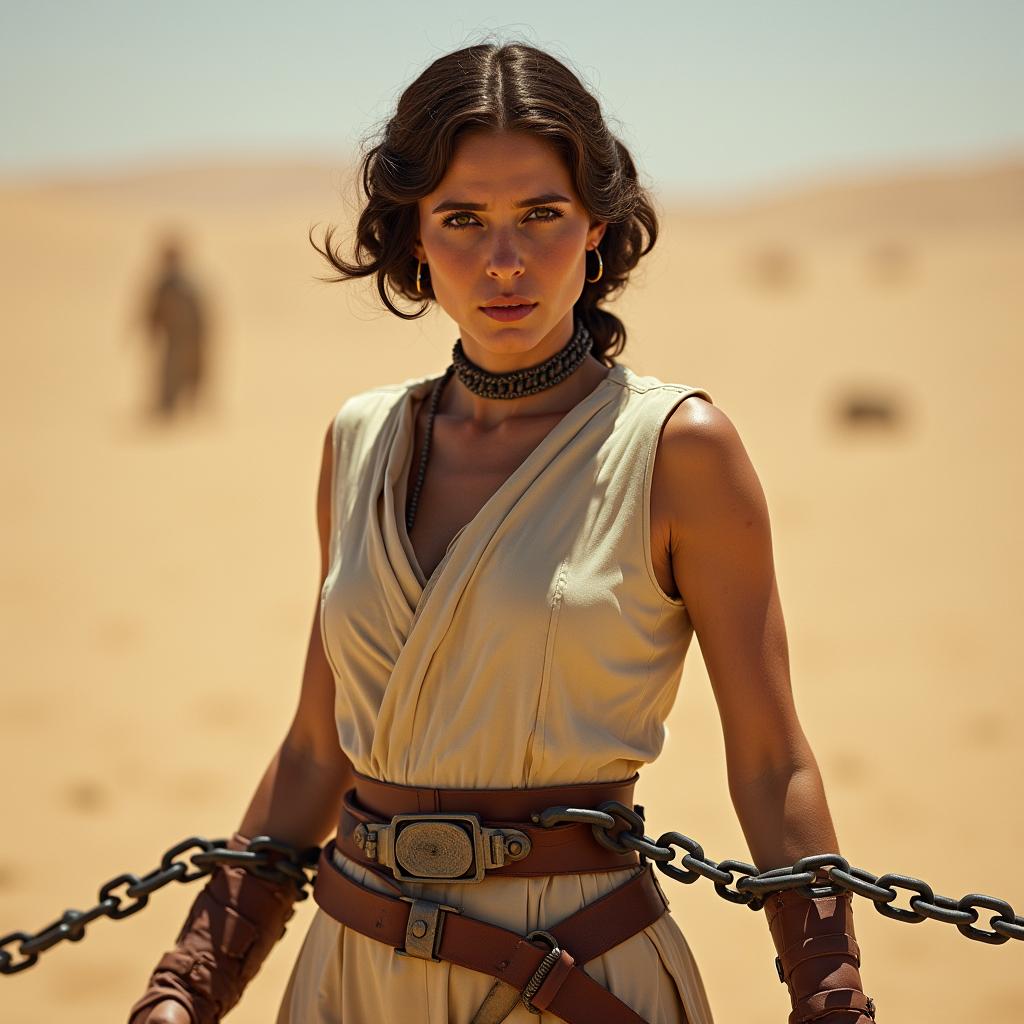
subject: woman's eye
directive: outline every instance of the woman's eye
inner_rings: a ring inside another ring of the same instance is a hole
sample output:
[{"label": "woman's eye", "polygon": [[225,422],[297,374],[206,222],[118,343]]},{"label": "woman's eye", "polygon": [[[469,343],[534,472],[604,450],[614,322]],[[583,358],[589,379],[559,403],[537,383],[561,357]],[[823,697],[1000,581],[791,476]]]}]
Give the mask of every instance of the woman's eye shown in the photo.
[{"label": "woman's eye", "polygon": [[562,212],[552,207],[538,207],[530,212],[544,212],[551,215],[537,219],[549,221],[550,220],[555,220],[563,216]]},{"label": "woman's eye", "polygon": [[[441,223],[444,227],[457,230],[470,227],[475,219],[471,214],[465,211],[457,211],[443,218]],[[562,212],[552,207],[537,207],[530,211],[526,219],[538,221],[553,221],[565,216]],[[457,223],[462,218],[469,218],[471,223]],[[538,217],[533,217],[533,213],[544,213],[548,216]]]},{"label": "woman's eye", "polygon": [[468,224],[462,224],[454,223],[458,218],[467,217],[471,217],[470,213],[462,212],[456,212],[445,217],[442,221],[443,226],[458,229],[468,227]]}]

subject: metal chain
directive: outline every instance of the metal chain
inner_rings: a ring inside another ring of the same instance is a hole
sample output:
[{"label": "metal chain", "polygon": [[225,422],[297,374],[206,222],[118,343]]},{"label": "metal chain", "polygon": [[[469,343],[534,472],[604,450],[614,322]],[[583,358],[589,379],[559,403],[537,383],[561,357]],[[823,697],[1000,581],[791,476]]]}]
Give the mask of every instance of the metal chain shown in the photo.
[{"label": "metal chain", "polygon": [[[164,852],[159,867],[141,877],[131,873],[121,874],[100,886],[98,904],[87,911],[67,910],[60,918],[33,934],[18,930],[0,937],[0,974],[15,974],[37,963],[39,954],[63,940],[78,942],[84,935],[86,925],[101,916],[120,919],[130,916],[146,906],[150,894],[172,881],[190,882],[212,874],[219,864],[241,866],[257,876],[280,884],[291,881],[296,887],[298,901],[309,897],[304,887],[311,882],[305,871],[318,862],[320,850],[317,846],[301,850],[266,836],[253,837],[244,851],[227,849],[227,839],[211,840],[191,836]],[[177,858],[191,848],[199,848],[189,859],[195,870],[190,872],[188,863]],[[17,943],[22,960],[15,961],[8,948]],[[123,894],[135,902],[122,904],[122,895],[116,891],[123,886]]]},{"label": "metal chain", "polygon": [[[837,853],[807,855],[790,866],[758,872],[756,866],[739,860],[716,862],[706,857],[700,843],[677,831],[665,832],[655,841],[646,836],[642,806],[629,807],[617,801],[605,801],[597,809],[554,806],[532,816],[533,822],[547,828],[564,823],[589,824],[598,843],[615,853],[639,852],[642,865],[651,860],[662,873],[686,885],[704,876],[723,899],[758,911],[772,893],[792,889],[810,899],[848,891],[871,900],[878,913],[895,920],[914,923],[929,919],[952,924],[968,939],[999,945],[1010,939],[1024,939],[1024,921],[1006,901],[982,893],[969,893],[958,899],[937,895],[929,884],[918,878],[894,873],[878,875],[853,866]],[[15,974],[37,963],[39,954],[61,941],[81,941],[87,924],[101,916],[119,919],[135,914],[148,903],[149,894],[172,881],[190,882],[212,874],[218,864],[240,865],[258,876],[277,883],[293,882],[299,901],[309,897],[305,887],[314,881],[321,848],[313,846],[302,850],[266,836],[255,837],[243,852],[227,849],[227,840],[212,841],[193,836],[166,850],[158,868],[141,877],[125,872],[100,887],[98,904],[88,911],[68,910],[57,920],[34,934],[18,930],[0,937],[0,974]],[[992,931],[974,927],[980,916],[977,907],[996,912],[989,922]],[[890,906],[899,896],[898,888],[911,891],[910,910]],[[200,848],[189,858],[196,871],[177,858],[191,848]],[[115,890],[120,887],[134,902],[124,906]],[[17,944],[22,959],[16,961],[8,948]],[[678,849],[684,852],[679,865],[673,864]]]},{"label": "metal chain", "polygon": [[[830,852],[802,857],[792,865],[761,872],[754,865],[738,860],[714,861],[706,857],[700,843],[676,831],[666,832],[655,842],[644,834],[643,807],[629,808],[618,801],[606,801],[595,810],[555,806],[532,816],[533,821],[547,828],[563,822],[591,823],[595,840],[616,853],[639,852],[642,864],[651,859],[662,873],[687,885],[704,876],[712,881],[719,895],[730,902],[746,904],[751,910],[760,910],[771,893],[792,889],[808,898],[831,896],[847,891],[870,899],[878,912],[892,919],[914,924],[929,918],[954,925],[965,937],[991,944],[1001,944],[1010,939],[1024,939],[1024,918],[1016,914],[1008,902],[986,894],[968,893],[958,900],[936,894],[928,883],[915,877],[894,873],[878,875],[850,865],[842,856]],[[992,931],[973,927],[979,916],[977,906],[997,912],[989,921]],[[912,911],[891,906],[901,888],[915,893],[909,900]],[[674,846],[684,851],[680,867],[672,864],[677,852]],[[823,884],[812,884],[823,875],[829,880]]]}]

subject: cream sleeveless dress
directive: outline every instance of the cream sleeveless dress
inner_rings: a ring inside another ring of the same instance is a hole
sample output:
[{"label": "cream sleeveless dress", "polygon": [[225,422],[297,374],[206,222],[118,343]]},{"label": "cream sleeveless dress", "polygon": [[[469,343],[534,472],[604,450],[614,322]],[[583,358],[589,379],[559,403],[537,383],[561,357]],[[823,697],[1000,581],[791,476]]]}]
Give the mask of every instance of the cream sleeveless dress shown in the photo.
[{"label": "cream sleeveless dress", "polygon": [[[336,683],[335,711],[339,742],[359,773],[401,784],[438,787],[518,788],[626,778],[659,755],[693,629],[683,603],[664,594],[652,569],[650,531],[650,488],[659,429],[675,406],[693,393],[712,401],[705,390],[638,375],[620,363],[554,427],[471,521],[457,533],[430,579],[424,579],[405,529],[405,490],[413,452],[413,401],[428,394],[435,377],[418,378],[361,392],[344,402],[333,423],[334,473],[330,567],[322,592],[320,629]],[[283,996],[276,1024],[466,1024],[494,983],[490,976],[447,962],[435,963],[395,955],[391,947],[345,927],[317,908]],[[711,1024],[712,1018],[700,973],[677,921],[670,913],[584,966],[587,972],[653,1024]],[[522,933],[554,924],[644,869],[518,878],[493,877],[471,885],[400,882],[405,893],[456,905],[465,913]],[[338,852],[336,864],[354,879],[384,892],[382,882]],[[507,1021],[533,1024],[539,1017],[518,1005]],[[556,1024],[557,1016],[541,1012],[540,1024]]]}]

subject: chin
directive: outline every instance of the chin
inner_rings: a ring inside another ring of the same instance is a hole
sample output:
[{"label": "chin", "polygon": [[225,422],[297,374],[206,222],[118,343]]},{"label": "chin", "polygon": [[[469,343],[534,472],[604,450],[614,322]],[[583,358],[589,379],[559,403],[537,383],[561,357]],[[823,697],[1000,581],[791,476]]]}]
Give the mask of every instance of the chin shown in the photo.
[{"label": "chin", "polygon": [[506,344],[499,341],[495,343],[480,343],[483,349],[496,355],[516,355],[533,351],[539,345],[539,339],[529,338],[521,334],[515,337],[509,337]]},{"label": "chin", "polygon": [[545,325],[532,324],[528,326],[522,322],[514,322],[504,323],[493,320],[481,311],[480,316],[486,321],[483,328],[475,338],[478,344],[486,349],[502,353],[529,351],[537,346],[546,335],[548,329]]}]

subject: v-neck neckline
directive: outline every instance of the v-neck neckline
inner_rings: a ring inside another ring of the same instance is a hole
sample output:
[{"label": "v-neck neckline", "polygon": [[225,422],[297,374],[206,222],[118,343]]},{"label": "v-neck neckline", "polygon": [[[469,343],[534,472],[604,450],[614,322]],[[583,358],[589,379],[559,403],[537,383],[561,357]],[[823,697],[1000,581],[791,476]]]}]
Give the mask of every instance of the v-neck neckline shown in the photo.
[{"label": "v-neck neckline", "polygon": [[563,432],[604,393],[610,384],[623,382],[630,370],[623,364],[615,364],[586,396],[569,409],[555,425],[541,439],[483,505],[452,537],[443,556],[428,578],[424,573],[416,556],[405,522],[408,480],[415,438],[415,419],[412,413],[414,400],[427,396],[439,376],[423,378],[411,385],[402,397],[398,431],[392,445],[391,458],[397,445],[404,444],[405,450],[395,479],[388,484],[393,488],[395,521],[406,563],[420,587],[420,600],[439,577],[461,537],[477,524],[483,521],[499,500],[533,465],[557,435]]}]

